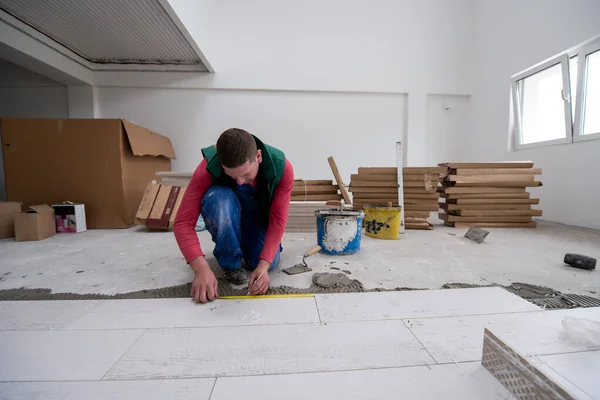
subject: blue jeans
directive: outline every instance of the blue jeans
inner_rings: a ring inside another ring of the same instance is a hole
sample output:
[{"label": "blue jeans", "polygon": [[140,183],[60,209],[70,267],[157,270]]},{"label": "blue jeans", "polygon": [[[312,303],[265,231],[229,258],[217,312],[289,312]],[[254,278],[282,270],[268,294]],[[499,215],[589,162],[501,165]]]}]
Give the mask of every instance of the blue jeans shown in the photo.
[{"label": "blue jeans", "polygon": [[[259,257],[263,248],[266,231],[260,224],[260,216],[258,203],[256,199],[256,188],[246,184],[238,186],[235,190],[222,186],[211,186],[203,197],[201,208],[201,214],[205,221],[206,228],[210,233],[215,246],[213,253],[222,269],[226,271],[236,270],[241,267],[242,257],[250,269],[255,269],[259,262]],[[279,263],[281,249],[280,245],[271,264],[270,270],[274,269]]]}]

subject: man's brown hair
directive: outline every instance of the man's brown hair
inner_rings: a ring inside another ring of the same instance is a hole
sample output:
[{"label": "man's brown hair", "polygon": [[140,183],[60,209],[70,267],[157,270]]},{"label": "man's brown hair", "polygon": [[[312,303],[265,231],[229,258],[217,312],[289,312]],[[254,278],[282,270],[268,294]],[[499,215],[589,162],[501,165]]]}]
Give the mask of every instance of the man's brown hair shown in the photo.
[{"label": "man's brown hair", "polygon": [[257,153],[257,146],[253,136],[248,132],[244,130],[236,128],[230,128],[223,132],[220,136],[216,144],[217,154],[220,163],[227,168],[236,168],[246,163],[247,161],[255,158]]}]

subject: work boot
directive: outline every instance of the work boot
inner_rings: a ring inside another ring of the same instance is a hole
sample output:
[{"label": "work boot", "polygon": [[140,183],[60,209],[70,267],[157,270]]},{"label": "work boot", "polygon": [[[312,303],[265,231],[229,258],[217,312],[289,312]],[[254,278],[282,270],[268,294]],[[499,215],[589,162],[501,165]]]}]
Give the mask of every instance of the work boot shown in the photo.
[{"label": "work boot", "polygon": [[245,284],[248,282],[248,275],[246,271],[241,267],[235,270],[228,270],[224,271],[224,275],[227,281],[232,284],[236,285],[240,285]]}]

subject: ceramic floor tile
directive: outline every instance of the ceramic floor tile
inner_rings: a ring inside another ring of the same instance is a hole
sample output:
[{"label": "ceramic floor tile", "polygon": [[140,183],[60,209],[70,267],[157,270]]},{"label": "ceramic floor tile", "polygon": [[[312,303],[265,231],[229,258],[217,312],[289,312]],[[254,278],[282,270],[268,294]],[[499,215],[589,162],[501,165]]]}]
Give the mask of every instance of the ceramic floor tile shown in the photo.
[{"label": "ceramic floor tile", "polygon": [[76,320],[84,316],[104,302],[102,301],[7,301],[5,302],[0,302],[0,330],[42,330],[63,329]]},{"label": "ceramic floor tile", "polygon": [[435,317],[532,311],[540,310],[540,308],[500,288],[472,288],[470,289],[458,289],[365,293],[316,295],[317,303],[321,317],[324,322],[412,318]]},{"label": "ceramic floor tile", "polygon": [[483,331],[485,327],[496,334],[525,356],[529,355],[548,354],[594,349],[588,345],[569,340],[561,323],[563,319],[569,313],[547,312],[539,312],[453,317],[440,318],[406,319],[407,325],[438,363],[469,361],[480,360],[483,340]]},{"label": "ceramic floor tile", "polygon": [[23,399],[34,400],[95,400],[116,399],[139,400],[162,400],[166,399],[189,400],[208,400],[216,379],[187,379],[185,380],[158,380],[136,381],[99,381],[77,382],[20,382],[0,383],[0,399],[7,400],[19,400]]},{"label": "ceramic floor tile", "polygon": [[536,358],[545,364],[561,376],[593,398],[600,399],[600,379],[598,375],[600,368],[600,351],[588,351],[586,352],[540,356]]},{"label": "ceramic floor tile", "polygon": [[551,314],[554,315],[569,316],[582,318],[596,321],[600,321],[600,307],[592,307],[588,308],[581,308],[571,309],[555,310],[547,311]]},{"label": "ceramic floor tile", "polygon": [[338,323],[325,325],[309,324],[255,326],[247,327],[166,329],[148,331],[122,358],[106,375],[106,379],[135,379],[205,377],[311,372],[420,365],[434,363],[431,358],[401,321],[380,321],[374,322]]},{"label": "ceramic floor tile", "polygon": [[285,375],[224,378],[218,378],[210,400],[242,399],[246,400],[315,399],[342,399],[346,400],[381,399],[391,399],[395,398],[427,400],[431,399],[512,399],[510,393],[504,388],[478,363],[440,365],[386,369]]},{"label": "ceramic floor tile", "polygon": [[580,337],[569,334],[563,323],[566,317],[584,318],[591,321],[594,325],[592,329],[597,329],[597,322],[600,322],[600,308],[585,310],[580,309],[556,311],[539,313],[531,313],[531,319],[521,317],[507,324],[499,324],[489,329],[501,339],[525,356],[536,355],[544,355],[595,350],[600,350],[600,344],[596,338],[592,342],[588,342]]},{"label": "ceramic floor tile", "polygon": [[69,326],[74,329],[112,329],[145,328],[199,327],[222,326],[299,323],[319,323],[319,317],[314,298],[291,298],[287,299],[261,299],[240,301],[236,300],[218,300],[205,304],[197,304],[188,299],[155,299],[133,300],[115,300],[107,301],[91,312]]},{"label": "ceramic floor tile", "polygon": [[139,337],[145,331],[141,330],[132,330],[116,331],[105,330],[101,331],[5,331],[0,333],[0,381],[40,381],[63,380],[99,380]]},{"label": "ceramic floor tile", "polygon": [[[559,386],[573,398],[579,400],[589,400],[600,399],[600,397],[591,397],[581,389],[568,380],[563,376],[544,363],[537,357],[527,357],[528,362],[547,377],[554,383]],[[580,354],[578,353],[568,353],[571,354]]]}]

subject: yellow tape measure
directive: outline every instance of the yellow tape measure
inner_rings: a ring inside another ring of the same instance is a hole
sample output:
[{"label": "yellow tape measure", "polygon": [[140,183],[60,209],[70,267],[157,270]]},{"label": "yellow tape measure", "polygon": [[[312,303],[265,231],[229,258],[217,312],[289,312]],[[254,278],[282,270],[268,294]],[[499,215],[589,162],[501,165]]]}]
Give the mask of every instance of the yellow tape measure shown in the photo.
[{"label": "yellow tape measure", "polygon": [[309,293],[304,294],[284,294],[262,295],[258,295],[236,296],[225,296],[219,297],[219,299],[232,300],[239,300],[258,299],[281,298],[298,298],[313,297],[313,294]]}]

